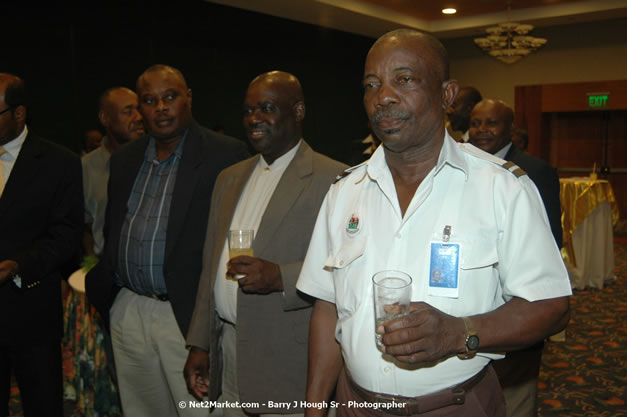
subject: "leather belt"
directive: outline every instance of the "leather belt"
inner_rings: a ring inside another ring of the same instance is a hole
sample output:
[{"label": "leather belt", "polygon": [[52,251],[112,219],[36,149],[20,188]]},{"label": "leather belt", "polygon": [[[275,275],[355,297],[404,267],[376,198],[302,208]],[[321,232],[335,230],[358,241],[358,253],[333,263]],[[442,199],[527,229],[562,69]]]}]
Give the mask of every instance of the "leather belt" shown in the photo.
[{"label": "leather belt", "polygon": [[161,301],[166,302],[164,301],[169,301],[169,297],[167,293],[163,294],[148,294],[140,293],[134,290],[127,286],[123,287],[134,293],[138,295],[154,299],[154,300]]},{"label": "leather belt", "polygon": [[168,294],[151,294],[150,297],[156,300],[166,302],[164,301],[169,301],[169,297]]},{"label": "leather belt", "polygon": [[140,295],[151,298],[155,300],[165,302],[165,301],[169,301],[169,297],[168,294],[138,294]]},{"label": "leather belt", "polygon": [[483,379],[487,373],[490,365],[486,365],[481,371],[471,378],[464,382],[451,388],[446,389],[438,392],[422,396],[414,397],[397,396],[372,392],[361,387],[353,380],[347,372],[348,380],[352,389],[364,400],[371,403],[383,403],[390,404],[390,407],[384,409],[385,413],[401,416],[408,416],[428,412],[448,406],[465,404],[465,395]]}]

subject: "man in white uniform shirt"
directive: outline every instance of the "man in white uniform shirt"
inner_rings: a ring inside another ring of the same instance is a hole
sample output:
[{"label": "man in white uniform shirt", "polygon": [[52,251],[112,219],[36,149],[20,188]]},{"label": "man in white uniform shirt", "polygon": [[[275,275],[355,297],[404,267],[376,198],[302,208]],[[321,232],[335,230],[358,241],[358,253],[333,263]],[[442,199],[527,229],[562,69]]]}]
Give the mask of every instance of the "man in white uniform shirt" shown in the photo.
[{"label": "man in white uniform shirt", "polygon": [[[223,409],[226,416],[245,416],[244,412],[258,414],[302,414],[306,382],[308,326],[311,314],[311,301],[297,292],[295,287],[320,205],[331,182],[347,167],[313,151],[303,139],[301,125],[305,115],[305,103],[298,78],[284,72],[274,71],[257,76],[249,85],[243,107],[243,121],[250,143],[260,154],[225,169],[219,176],[214,190],[204,249],[203,266],[194,313],[187,341],[191,348],[185,368],[185,375],[189,390],[200,399],[208,392],[210,400],[215,400],[222,391],[221,402],[248,403],[249,407]],[[249,229],[255,231],[254,256],[239,256],[229,260],[227,234],[228,230]],[[290,408],[278,408],[277,403],[290,403]],[[241,274],[246,275],[238,280],[233,277]]]},{"label": "man in white uniform shirt", "polygon": [[[551,234],[537,189],[521,170],[503,168],[502,161],[467,145],[454,142],[444,129],[445,111],[457,95],[457,81],[449,79],[447,52],[435,38],[412,30],[399,30],[384,35],[373,45],[367,57],[364,74],[364,104],[374,132],[383,142],[370,159],[332,186],[322,206],[297,288],[316,299],[311,321],[307,400],[312,403],[326,402],[337,383],[338,415],[363,415],[504,416],[504,400],[489,360],[502,356],[490,353],[522,348],[564,328],[568,319],[570,287],[567,274]],[[372,277],[379,270],[400,269],[413,277],[411,313],[381,326],[375,330],[382,335],[382,352],[376,348]],[[447,263],[442,280],[434,279],[435,266]],[[305,415],[321,415],[325,410],[312,406]],[[442,289],[442,282],[453,283]]]}]

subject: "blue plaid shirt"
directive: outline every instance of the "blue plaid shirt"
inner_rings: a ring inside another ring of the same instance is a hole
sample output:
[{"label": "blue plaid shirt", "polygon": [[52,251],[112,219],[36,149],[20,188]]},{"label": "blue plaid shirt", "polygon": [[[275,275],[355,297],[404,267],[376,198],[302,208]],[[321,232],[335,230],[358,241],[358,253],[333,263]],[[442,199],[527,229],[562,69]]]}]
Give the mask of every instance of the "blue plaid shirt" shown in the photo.
[{"label": "blue plaid shirt", "polygon": [[166,159],[158,161],[155,139],[151,137],[145,152],[145,157],[129,197],[127,214],[122,228],[118,252],[118,263],[116,283],[141,294],[167,294],[163,271],[168,221],[173,192],[186,134],[175,149]]}]

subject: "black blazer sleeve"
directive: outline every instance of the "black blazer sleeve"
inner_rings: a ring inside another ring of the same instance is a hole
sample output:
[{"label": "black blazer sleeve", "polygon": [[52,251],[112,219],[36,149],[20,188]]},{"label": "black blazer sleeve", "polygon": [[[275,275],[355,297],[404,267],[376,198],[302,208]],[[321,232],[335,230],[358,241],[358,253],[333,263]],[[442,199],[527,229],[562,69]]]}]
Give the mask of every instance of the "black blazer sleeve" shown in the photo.
[{"label": "black blazer sleeve", "polygon": [[[77,254],[82,237],[84,216],[83,209],[82,168],[78,157],[54,145],[42,141],[38,144],[49,157],[40,158],[41,166],[36,169],[43,171],[47,170],[60,172],[59,176],[49,175],[47,187],[52,187],[51,200],[45,202],[48,206],[48,212],[40,214],[45,217],[46,224],[45,230],[32,240],[30,244],[23,248],[15,255],[14,260],[18,263],[22,280],[22,289],[26,290],[37,285]],[[33,218],[32,223],[38,223]],[[30,204],[26,200],[23,204]]]},{"label": "black blazer sleeve", "polygon": [[505,159],[513,162],[521,168],[525,170],[538,189],[546,210],[552,233],[558,247],[561,248],[563,238],[561,220],[560,189],[559,178],[556,169],[546,162],[540,159],[525,153],[512,145],[505,158]]}]

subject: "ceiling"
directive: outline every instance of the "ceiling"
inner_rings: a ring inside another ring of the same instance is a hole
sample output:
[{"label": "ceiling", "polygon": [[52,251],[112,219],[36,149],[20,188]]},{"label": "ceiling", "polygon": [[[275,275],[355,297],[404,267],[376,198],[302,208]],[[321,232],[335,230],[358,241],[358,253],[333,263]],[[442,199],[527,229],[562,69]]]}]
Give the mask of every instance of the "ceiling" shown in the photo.
[{"label": "ceiling", "polygon": [[[390,30],[407,27],[429,32],[439,38],[447,38],[480,35],[486,27],[511,20],[520,23],[527,23],[539,27],[616,18],[627,17],[627,0],[511,0],[511,11],[507,11],[508,0],[206,0],[211,2],[344,31],[375,38]],[[441,10],[446,7],[455,7],[458,12],[454,15],[442,15]]]}]

